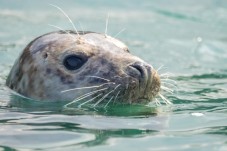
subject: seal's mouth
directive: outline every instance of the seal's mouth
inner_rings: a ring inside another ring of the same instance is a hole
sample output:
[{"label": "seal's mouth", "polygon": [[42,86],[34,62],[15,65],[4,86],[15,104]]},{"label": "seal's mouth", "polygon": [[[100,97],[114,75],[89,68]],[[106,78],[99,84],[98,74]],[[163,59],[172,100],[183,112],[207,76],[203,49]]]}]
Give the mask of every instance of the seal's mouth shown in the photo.
[{"label": "seal's mouth", "polygon": [[[96,76],[88,76],[87,78],[95,80],[96,79],[103,80],[104,84],[102,84],[95,86],[89,88],[94,88],[94,91],[88,91],[71,102],[65,105],[66,107],[71,105],[72,104],[78,104],[78,107],[80,107],[90,103],[92,108],[93,107],[102,106],[106,107],[111,104],[146,104],[150,102],[159,94],[161,82],[160,83],[160,78],[158,74],[154,69],[150,68],[146,69],[145,67],[144,70],[139,72],[137,76],[140,74],[139,78],[129,77],[131,76],[122,77],[118,76],[113,79],[106,79]],[[85,90],[90,87],[85,87],[84,91]],[[71,91],[72,90],[67,90],[63,92]]]}]

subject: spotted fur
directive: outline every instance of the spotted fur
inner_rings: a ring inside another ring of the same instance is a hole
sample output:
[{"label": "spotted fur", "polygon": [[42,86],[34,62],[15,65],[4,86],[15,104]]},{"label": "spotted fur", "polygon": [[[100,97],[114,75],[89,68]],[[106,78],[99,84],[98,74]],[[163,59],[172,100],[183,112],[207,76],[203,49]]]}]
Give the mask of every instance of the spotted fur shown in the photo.
[{"label": "spotted fur", "polygon": [[[68,89],[100,85],[106,82],[105,80],[90,77],[93,76],[102,77],[109,80],[111,83],[104,86],[108,89],[99,93],[102,96],[117,87],[117,90],[112,92],[111,96],[118,96],[117,100],[120,101],[129,103],[138,102],[142,99],[152,100],[153,97],[157,95],[160,90],[160,80],[156,71],[148,64],[139,58],[130,54],[127,46],[120,41],[111,37],[105,35],[92,32],[79,32],[79,36],[73,31],[59,31],[46,34],[39,37],[30,42],[16,61],[10,73],[6,82],[6,85],[17,92],[27,97],[39,100],[72,100],[82,95],[98,89],[99,88],[89,89],[83,89],[62,93],[61,92]],[[76,54],[83,55],[88,58],[87,62],[79,69],[75,71],[70,71],[65,68],[63,64],[63,59],[70,54]],[[98,94],[90,95],[91,98]]]}]

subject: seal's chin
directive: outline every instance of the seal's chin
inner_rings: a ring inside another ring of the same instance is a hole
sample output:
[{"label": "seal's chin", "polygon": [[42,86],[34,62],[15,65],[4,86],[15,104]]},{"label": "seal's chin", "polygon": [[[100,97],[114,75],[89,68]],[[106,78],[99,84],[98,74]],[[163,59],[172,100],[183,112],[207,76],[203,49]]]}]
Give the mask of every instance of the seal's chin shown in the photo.
[{"label": "seal's chin", "polygon": [[143,97],[145,98],[138,98],[136,102],[137,103],[142,104],[146,104],[152,101],[152,99],[147,98]]}]

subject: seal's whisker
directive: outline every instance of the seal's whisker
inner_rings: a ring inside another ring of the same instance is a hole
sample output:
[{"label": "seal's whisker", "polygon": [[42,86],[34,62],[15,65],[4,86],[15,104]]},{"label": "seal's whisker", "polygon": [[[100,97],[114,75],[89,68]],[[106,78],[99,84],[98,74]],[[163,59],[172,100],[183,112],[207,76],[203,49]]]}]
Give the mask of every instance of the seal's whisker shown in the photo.
[{"label": "seal's whisker", "polygon": [[80,21],[79,20],[79,24],[81,29],[83,33],[84,36],[84,29]]},{"label": "seal's whisker", "polygon": [[170,88],[165,86],[161,86],[161,89],[165,89],[169,90],[173,92],[174,91]]},{"label": "seal's whisker", "polygon": [[69,16],[65,13],[63,9],[60,8],[60,7],[53,4],[48,4],[56,8],[61,11],[64,15],[69,21],[76,32],[78,36],[80,36],[77,29],[72,21]]},{"label": "seal's whisker", "polygon": [[69,34],[71,33],[65,30],[60,27],[59,27],[55,25],[49,24],[47,25],[58,29],[63,31],[71,36],[73,39],[76,38],[76,37],[71,34]]},{"label": "seal's whisker", "polygon": [[167,82],[163,82],[161,83],[165,85],[163,86],[169,85],[167,86],[174,87],[176,90],[177,88],[178,87],[174,84]]},{"label": "seal's whisker", "polygon": [[104,88],[102,89],[96,90],[85,94],[75,99],[71,102],[66,104],[66,105],[63,106],[66,107],[81,100],[94,94],[101,91],[108,89],[109,88]]},{"label": "seal's whisker", "polygon": [[168,72],[166,73],[161,74],[158,76],[163,77],[169,77],[175,75],[172,73]]},{"label": "seal's whisker", "polygon": [[[105,108],[106,108],[113,98],[114,96],[114,94],[106,104],[104,107]],[[120,83],[119,85],[117,85],[114,89],[114,91],[121,85]],[[119,95],[120,91],[116,94]],[[114,101],[115,101],[115,100],[114,99]]]},{"label": "seal's whisker", "polygon": [[107,15],[105,28],[105,38],[107,36],[108,28],[109,16],[109,12]]},{"label": "seal's whisker", "polygon": [[158,94],[166,104],[172,104],[172,102],[171,102],[161,94],[160,93]]},{"label": "seal's whisker", "polygon": [[167,85],[177,88],[177,86],[175,84],[167,82],[163,82],[163,81],[160,83]]},{"label": "seal's whisker", "polygon": [[111,81],[107,79],[102,77],[96,76],[85,76],[87,77],[91,77],[100,79],[104,80],[108,82],[109,82]]},{"label": "seal's whisker", "polygon": [[117,93],[117,94],[114,99],[113,103],[115,103],[116,100],[120,92],[119,90]]},{"label": "seal's whisker", "polygon": [[86,87],[82,87],[70,89],[64,90],[60,92],[63,93],[76,90],[87,89],[98,88],[108,84],[112,84],[112,82],[108,82],[110,83],[106,83],[99,85]]},{"label": "seal's whisker", "polygon": [[80,108],[81,108],[82,105],[86,105],[85,104],[90,102],[94,100],[100,96],[101,95],[103,94],[100,94],[92,98],[87,101],[84,102],[77,106]]},{"label": "seal's whisker", "polygon": [[161,105],[160,101],[156,98],[155,99],[155,103],[157,106]]},{"label": "seal's whisker", "polygon": [[107,96],[116,90],[121,84],[118,85],[112,90],[105,95],[92,106],[94,107],[104,100]]},{"label": "seal's whisker", "polygon": [[160,78],[167,79],[171,77],[171,75],[169,75],[165,74],[165,75],[160,76]]},{"label": "seal's whisker", "polygon": [[95,107],[96,106],[105,99],[108,95],[114,91],[115,90],[112,90],[106,94],[93,105],[92,107]]},{"label": "seal's whisker", "polygon": [[166,78],[168,79],[161,79],[161,81],[165,81],[174,82],[172,83],[176,84],[178,83],[174,80],[170,79]]},{"label": "seal's whisker", "polygon": [[125,31],[127,29],[124,28],[120,30],[114,37],[115,38],[121,33]]},{"label": "seal's whisker", "polygon": [[161,70],[164,66],[165,65],[161,65],[156,71],[157,72]]},{"label": "seal's whisker", "polygon": [[164,86],[161,86],[161,89],[170,93],[173,94],[173,90]]},{"label": "seal's whisker", "polygon": [[105,108],[106,108],[113,98],[115,96],[112,96],[109,100],[104,107]]}]

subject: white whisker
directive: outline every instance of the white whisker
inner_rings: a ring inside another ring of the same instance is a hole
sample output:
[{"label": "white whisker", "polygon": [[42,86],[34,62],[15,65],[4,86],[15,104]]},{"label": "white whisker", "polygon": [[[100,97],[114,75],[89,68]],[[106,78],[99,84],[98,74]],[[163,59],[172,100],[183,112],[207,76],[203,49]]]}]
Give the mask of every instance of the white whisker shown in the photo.
[{"label": "white whisker", "polygon": [[113,37],[115,38],[121,33],[125,31],[125,28],[121,30]]},{"label": "white whisker", "polygon": [[63,106],[66,107],[67,107],[67,106],[77,102],[81,100],[94,94],[101,91],[108,89],[109,88],[105,88],[101,89],[87,93],[75,99],[71,102]]},{"label": "white whisker", "polygon": [[173,94],[173,90],[164,86],[161,86],[161,89],[166,91],[172,94]]},{"label": "white whisker", "polygon": [[107,96],[116,90],[121,84],[118,85],[111,91],[105,95],[92,106],[94,107],[104,100]]},{"label": "white whisker", "polygon": [[173,104],[161,94],[159,93],[158,95],[163,99],[166,104]]},{"label": "white whisker", "polygon": [[71,34],[69,34],[71,33],[65,30],[60,27],[59,27],[55,25],[49,24],[47,25],[58,29],[63,31],[71,36],[73,39],[76,38],[76,37]]},{"label": "white whisker", "polygon": [[84,87],[77,88],[69,89],[61,91],[61,93],[63,93],[76,90],[87,89],[98,88],[108,84],[113,84],[111,81],[110,83],[106,83],[99,85],[94,86]]},{"label": "white whisker", "polygon": [[155,97],[155,102],[157,106],[161,105],[160,101],[156,98]]},{"label": "white whisker", "polygon": [[[105,108],[106,108],[113,98],[114,97],[113,95],[104,107]],[[118,85],[113,89],[115,90],[122,84],[118,84],[120,85]],[[119,91],[116,96],[118,96],[120,92],[121,91]],[[115,98],[116,98],[116,97],[115,96]],[[115,100],[114,99],[114,101],[115,101]]]},{"label": "white whisker", "polygon": [[105,28],[105,36],[107,36],[108,28],[109,16],[109,12],[107,15]]},{"label": "white whisker", "polygon": [[79,24],[81,29],[83,33],[84,36],[84,30],[80,21],[79,20]]},{"label": "white whisker", "polygon": [[167,72],[169,73],[165,73],[158,75],[161,77],[169,77],[174,75],[174,74]]},{"label": "white whisker", "polygon": [[161,81],[168,81],[172,82],[176,84],[177,82],[175,80],[169,79],[161,79]]},{"label": "white whisker", "polygon": [[48,4],[56,8],[61,11],[64,15],[69,21],[76,32],[78,36],[80,36],[77,29],[72,21],[69,16],[65,13],[63,9],[62,9],[58,6],[52,4]]},{"label": "white whisker", "polygon": [[106,108],[113,98],[115,96],[112,96],[104,107],[105,108]]},{"label": "white whisker", "polygon": [[108,80],[108,79],[97,76],[85,76],[87,77],[91,77],[100,79],[104,80],[108,82],[110,82],[110,80]]},{"label": "white whisker", "polygon": [[114,99],[113,103],[115,103],[116,100],[120,92],[119,90],[117,93],[117,94]]},{"label": "white whisker", "polygon": [[108,95],[114,91],[113,89],[112,91],[111,91],[103,96],[103,97],[96,102],[92,107],[94,107],[104,100]]},{"label": "white whisker", "polygon": [[163,65],[161,65],[156,71],[158,72],[160,70],[165,66]]},{"label": "white whisker", "polygon": [[101,95],[103,94],[100,94],[96,96],[91,99],[88,99],[90,100],[83,102],[85,103],[82,103],[77,107],[81,108],[81,106],[94,100]]},{"label": "white whisker", "polygon": [[168,85],[177,89],[177,86],[174,84],[166,82],[161,82],[162,84],[167,85]]}]

